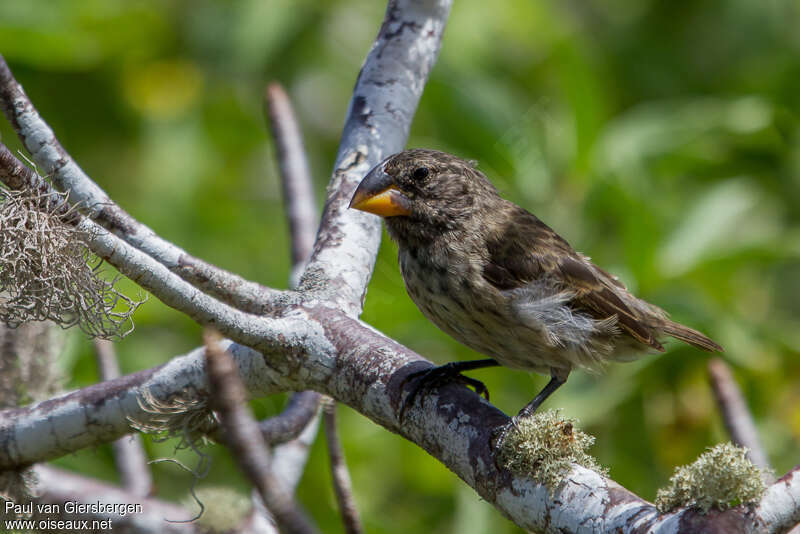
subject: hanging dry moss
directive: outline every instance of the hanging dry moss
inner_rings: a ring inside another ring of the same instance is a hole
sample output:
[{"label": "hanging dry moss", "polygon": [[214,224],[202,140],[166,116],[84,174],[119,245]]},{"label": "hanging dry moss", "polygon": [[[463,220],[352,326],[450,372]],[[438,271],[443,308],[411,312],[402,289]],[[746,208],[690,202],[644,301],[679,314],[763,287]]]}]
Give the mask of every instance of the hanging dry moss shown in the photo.
[{"label": "hanging dry moss", "polygon": [[118,278],[106,280],[100,276],[102,261],[91,253],[88,246],[92,236],[66,221],[75,217],[74,207],[69,207],[65,194],[16,191],[0,188],[0,322],[13,328],[27,322],[49,320],[64,328],[77,326],[92,337],[110,338],[123,336],[134,330],[131,317],[142,301],[130,299],[114,288]]}]

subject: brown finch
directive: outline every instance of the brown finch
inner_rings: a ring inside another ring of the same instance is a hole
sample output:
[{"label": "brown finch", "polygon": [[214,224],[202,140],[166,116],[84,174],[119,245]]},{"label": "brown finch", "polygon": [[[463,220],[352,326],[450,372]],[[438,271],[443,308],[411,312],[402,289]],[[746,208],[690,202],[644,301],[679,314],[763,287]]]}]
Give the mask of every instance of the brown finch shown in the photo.
[{"label": "brown finch", "polygon": [[391,238],[398,243],[400,268],[409,295],[426,317],[455,339],[492,359],[451,363],[410,375],[421,379],[405,403],[409,403],[422,386],[456,377],[474,386],[480,394],[487,391],[479,381],[460,376],[461,371],[499,365],[550,375],[551,379],[539,394],[519,412],[518,417],[529,415],[566,380],[573,368],[597,369],[610,360],[634,360],[644,350],[665,351],[659,339],[667,335],[707,351],[723,351],[722,347],[701,333],[669,319],[662,309],[632,295],[616,277],[597,267],[533,214],[500,197],[494,186],[471,163],[446,153],[416,148],[390,156],[366,175],[351,200],[350,207],[383,216]]}]

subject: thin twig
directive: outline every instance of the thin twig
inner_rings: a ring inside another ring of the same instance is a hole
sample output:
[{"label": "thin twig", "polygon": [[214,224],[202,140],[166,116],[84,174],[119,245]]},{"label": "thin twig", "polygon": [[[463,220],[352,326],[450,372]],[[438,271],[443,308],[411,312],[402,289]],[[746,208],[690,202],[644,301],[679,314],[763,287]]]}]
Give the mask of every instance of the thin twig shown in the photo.
[{"label": "thin twig", "polygon": [[[273,475],[280,486],[286,494],[293,494],[297,487],[304,472],[310,450],[317,434],[320,419],[318,409],[317,416],[312,418],[297,438],[273,447],[270,467]],[[277,532],[274,527],[275,521],[264,505],[257,491],[252,492],[253,508],[250,514],[236,529],[241,532],[261,532],[272,534]],[[302,510],[301,504],[297,503],[298,507]],[[272,530],[268,530],[271,525]]]},{"label": "thin twig", "polygon": [[284,200],[284,205],[289,225],[291,240],[293,273],[301,272],[311,254],[318,224],[318,216],[314,198],[311,176],[300,129],[287,94],[279,83],[272,83],[267,88],[264,95],[265,110],[277,150]]},{"label": "thin twig", "polygon": [[712,358],[708,364],[709,379],[726,428],[733,442],[738,445],[748,449],[747,457],[757,466],[766,470],[770,470],[770,465],[758,435],[757,430],[744,398],[726,362],[719,358]]},{"label": "thin twig", "polygon": [[[298,438],[304,430],[318,413],[323,395],[313,391],[294,392],[289,398],[287,405],[281,413],[263,420],[258,423],[263,438],[268,447],[287,443]],[[208,435],[217,442],[224,442],[224,435],[221,428],[217,428]]]},{"label": "thin twig", "polygon": [[291,494],[285,492],[271,471],[267,447],[256,422],[245,405],[247,395],[232,358],[219,345],[220,335],[208,329],[204,336],[206,348],[206,363],[212,401],[219,415],[226,437],[226,441],[243,472],[258,491],[268,510],[272,513],[282,532],[293,534],[306,534],[318,532],[310,520],[302,514],[296,505]]},{"label": "thin twig", "polygon": [[297,438],[286,443],[280,444],[274,447],[272,453],[272,472],[283,488],[289,492],[294,492],[298,485],[303,474],[311,448],[316,438],[321,417],[314,417]]},{"label": "thin twig", "polygon": [[330,465],[334,489],[345,529],[346,534],[360,534],[364,532],[353,495],[351,479],[347,467],[337,429],[336,406],[335,402],[328,402],[324,409],[324,420],[326,437],[330,460]]},{"label": "thin twig", "polygon": [[[133,495],[143,497],[153,494],[153,482],[145,450],[140,435],[134,434],[117,439],[112,443],[112,447],[115,463],[121,478],[122,486]],[[100,339],[95,339],[94,343],[96,359],[101,380],[106,381],[120,377],[120,369],[115,349],[111,341]]]},{"label": "thin twig", "polygon": [[271,445],[286,443],[297,438],[309,424],[318,413],[322,395],[313,391],[295,392],[290,398],[284,410],[278,415],[264,420],[258,424],[265,442]]}]

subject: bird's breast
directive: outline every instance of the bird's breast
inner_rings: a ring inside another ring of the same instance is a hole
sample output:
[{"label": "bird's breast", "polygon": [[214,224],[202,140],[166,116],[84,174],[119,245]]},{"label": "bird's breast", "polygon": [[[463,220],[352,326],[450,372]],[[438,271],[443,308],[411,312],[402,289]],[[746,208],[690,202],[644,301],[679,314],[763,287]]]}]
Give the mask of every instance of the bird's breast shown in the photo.
[{"label": "bird's breast", "polygon": [[462,343],[484,354],[494,357],[512,367],[530,367],[530,365],[515,365],[509,362],[509,358],[517,358],[526,352],[516,345],[513,327],[515,322],[511,314],[508,299],[483,279],[481,265],[467,254],[461,255],[457,250],[438,250],[434,247],[401,249],[399,256],[400,267],[408,294],[424,315],[441,329]]}]

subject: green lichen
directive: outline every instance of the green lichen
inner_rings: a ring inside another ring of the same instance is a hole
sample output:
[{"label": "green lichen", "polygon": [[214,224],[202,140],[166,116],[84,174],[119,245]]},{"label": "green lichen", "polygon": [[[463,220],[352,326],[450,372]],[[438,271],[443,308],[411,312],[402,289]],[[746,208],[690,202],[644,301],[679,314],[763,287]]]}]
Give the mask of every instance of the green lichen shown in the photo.
[{"label": "green lichen", "polygon": [[704,453],[692,464],[678,467],[670,480],[669,486],[658,491],[655,505],[662,514],[676,508],[690,506],[697,507],[705,513],[713,507],[722,510],[736,505],[758,502],[766,489],[762,470],[751,463],[746,456],[746,449],[738,447],[729,442],[714,446]]},{"label": "green lichen", "polygon": [[599,466],[596,459],[586,453],[587,449],[593,445],[595,438],[577,429],[575,425],[576,420],[562,418],[557,410],[544,411],[518,421],[516,428],[511,428],[507,433],[497,452],[498,461],[502,466],[516,474],[529,477],[546,486],[551,494],[556,491],[571,470],[573,463],[605,474],[605,470]]}]

